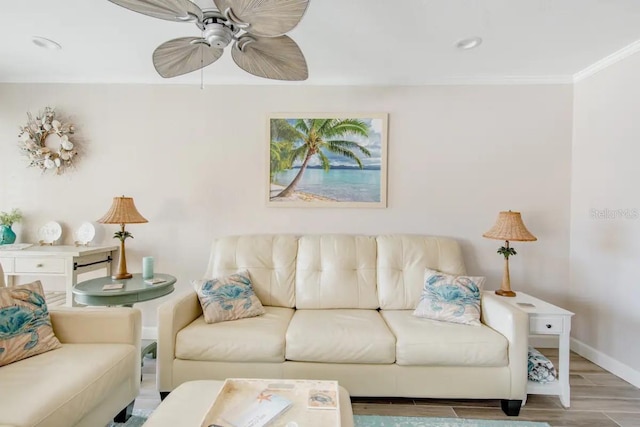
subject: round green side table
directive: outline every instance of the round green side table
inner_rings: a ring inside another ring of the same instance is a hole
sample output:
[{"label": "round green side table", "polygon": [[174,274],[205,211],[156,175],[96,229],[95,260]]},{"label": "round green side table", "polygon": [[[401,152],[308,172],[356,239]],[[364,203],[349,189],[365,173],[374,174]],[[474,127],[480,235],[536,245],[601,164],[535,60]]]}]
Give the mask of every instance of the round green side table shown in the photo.
[{"label": "round green side table", "polygon": [[[73,293],[75,301],[81,304],[95,306],[121,306],[132,307],[134,303],[152,300],[169,294],[174,291],[175,277],[167,274],[155,274],[153,279],[160,279],[164,281],[154,284],[149,284],[144,281],[141,274],[137,272],[131,279],[114,280],[110,276],[92,279],[80,282],[73,288]],[[142,340],[141,349],[141,363],[146,354],[151,354],[154,359],[157,352],[157,344],[155,340]],[[123,285],[121,289],[116,289],[104,290],[105,285],[114,285],[120,283]]]},{"label": "round green side table", "polygon": [[[73,288],[74,300],[80,304],[96,306],[125,306],[130,307],[135,303],[152,300],[169,294],[174,291],[175,277],[167,274],[155,274],[153,279],[161,279],[165,281],[155,284],[149,284],[144,281],[140,273],[136,273],[129,279],[114,280],[110,276],[92,279],[80,282]],[[122,289],[105,290],[104,285],[114,285],[122,282],[123,286]]]}]

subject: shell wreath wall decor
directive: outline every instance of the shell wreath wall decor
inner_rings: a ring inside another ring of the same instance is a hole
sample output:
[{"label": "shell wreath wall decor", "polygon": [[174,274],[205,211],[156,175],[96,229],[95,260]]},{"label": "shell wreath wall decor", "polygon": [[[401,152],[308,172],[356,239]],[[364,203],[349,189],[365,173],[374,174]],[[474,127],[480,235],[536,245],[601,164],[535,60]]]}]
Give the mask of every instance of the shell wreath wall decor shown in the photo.
[{"label": "shell wreath wall decor", "polygon": [[28,120],[25,126],[20,127],[19,142],[21,150],[27,157],[29,162],[28,166],[40,168],[44,174],[48,171],[60,174],[71,168],[77,155],[77,148],[68,136],[75,134],[74,126],[69,123],[63,123],[56,119],[56,114],[54,108],[46,107],[44,112],[34,118],[32,114],[27,112]]}]

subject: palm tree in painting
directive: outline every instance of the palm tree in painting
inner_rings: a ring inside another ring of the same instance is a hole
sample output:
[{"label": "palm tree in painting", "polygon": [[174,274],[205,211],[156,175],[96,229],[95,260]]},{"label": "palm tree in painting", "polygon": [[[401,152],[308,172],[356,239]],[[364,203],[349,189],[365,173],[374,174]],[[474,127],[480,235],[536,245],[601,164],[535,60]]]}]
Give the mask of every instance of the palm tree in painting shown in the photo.
[{"label": "palm tree in painting", "polygon": [[289,169],[292,167],[290,155],[293,145],[293,143],[289,141],[276,141],[272,140],[270,144],[270,179],[273,181],[274,176],[278,173]]},{"label": "palm tree in painting", "polygon": [[370,157],[371,153],[367,148],[346,138],[350,135],[356,135],[368,137],[369,133],[368,127],[363,121],[355,119],[297,119],[291,123],[283,119],[273,119],[271,125],[272,139],[293,142],[288,158],[291,166],[295,161],[302,161],[299,171],[289,185],[275,197],[286,197],[292,194],[302,177],[311,159],[317,156],[325,171],[329,171],[331,167],[327,152],[333,153],[354,161],[360,169],[363,169],[362,161],[354,151],[359,151],[363,156]]}]

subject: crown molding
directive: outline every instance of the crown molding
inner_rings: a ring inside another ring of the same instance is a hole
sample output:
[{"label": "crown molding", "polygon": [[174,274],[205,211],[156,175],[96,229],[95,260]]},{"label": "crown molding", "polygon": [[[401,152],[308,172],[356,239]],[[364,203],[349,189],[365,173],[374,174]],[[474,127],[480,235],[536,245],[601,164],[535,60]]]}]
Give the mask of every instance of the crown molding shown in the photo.
[{"label": "crown molding", "polygon": [[548,85],[569,84],[573,84],[573,77],[570,75],[531,76],[530,76],[470,76],[448,77],[437,79],[431,79],[419,82],[414,82],[407,85],[413,85],[417,86],[422,85]]},{"label": "crown molding", "polygon": [[[249,80],[238,78],[221,78],[215,79],[205,78],[204,87],[210,87],[230,85],[247,86],[335,86],[382,87],[432,86],[479,85],[558,85],[573,84],[573,75],[529,76],[506,76],[446,76],[433,78],[411,79],[403,82],[376,80],[359,80],[336,78],[310,79],[302,82],[283,82],[271,80]],[[126,80],[113,79],[109,80],[83,80],[62,81],[58,80],[36,82],[24,80],[18,80],[0,81],[0,84],[92,84],[100,85],[107,84],[129,85],[134,84],[199,86],[201,81],[194,79],[190,80],[184,79],[170,79],[146,81],[142,79]]]},{"label": "crown molding", "polygon": [[444,86],[467,85],[544,85],[573,84],[573,75],[529,76],[512,76],[506,75],[504,76],[447,76],[431,78],[415,79],[409,79],[402,82],[393,81],[365,80],[361,80],[357,81],[340,79],[324,79],[307,82],[307,85],[314,86],[388,86],[400,87],[407,86]]},{"label": "crown molding", "polygon": [[573,82],[576,83],[585,79],[634,54],[640,51],[640,40],[639,40],[605,57],[591,65],[573,75]]}]

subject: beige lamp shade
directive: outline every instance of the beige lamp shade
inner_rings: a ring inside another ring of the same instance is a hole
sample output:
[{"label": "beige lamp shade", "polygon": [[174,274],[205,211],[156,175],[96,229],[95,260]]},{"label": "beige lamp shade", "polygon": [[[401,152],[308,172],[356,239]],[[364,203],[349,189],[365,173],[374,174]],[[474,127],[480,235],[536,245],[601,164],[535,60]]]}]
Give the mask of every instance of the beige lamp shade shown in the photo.
[{"label": "beige lamp shade", "polygon": [[118,266],[116,274],[112,275],[112,279],[117,280],[128,279],[132,278],[132,274],[128,273],[126,264],[125,241],[128,237],[132,237],[131,233],[125,231],[125,224],[145,223],[149,222],[137,211],[132,197],[114,197],[112,205],[110,209],[98,222],[108,224],[120,224],[121,230],[115,233],[114,238],[120,239],[120,254],[118,262]]},{"label": "beige lamp shade", "polygon": [[522,220],[520,212],[501,211],[494,226],[490,230],[483,234],[483,237],[500,240],[511,241],[535,241],[538,239],[528,231]]},{"label": "beige lamp shade", "polygon": [[505,297],[515,297],[516,293],[511,290],[509,270],[509,256],[516,254],[515,250],[509,246],[509,241],[535,241],[538,239],[530,233],[525,226],[522,220],[520,212],[503,211],[500,212],[497,220],[493,227],[483,235],[483,237],[505,241],[505,245],[498,250],[498,253],[504,256],[504,267],[502,283],[500,289],[495,291],[496,294]]},{"label": "beige lamp shade", "polygon": [[114,197],[112,205],[110,209],[103,217],[98,220],[99,223],[114,224],[124,224],[145,223],[149,222],[137,211],[132,197]]}]

